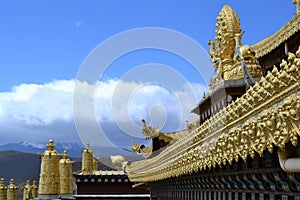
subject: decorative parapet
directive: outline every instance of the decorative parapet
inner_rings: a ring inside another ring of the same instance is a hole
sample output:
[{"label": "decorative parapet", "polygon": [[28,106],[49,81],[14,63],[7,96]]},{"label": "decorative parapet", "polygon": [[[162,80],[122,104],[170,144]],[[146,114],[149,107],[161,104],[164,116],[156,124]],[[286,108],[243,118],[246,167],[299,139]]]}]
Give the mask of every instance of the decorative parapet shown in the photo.
[{"label": "decorative parapet", "polygon": [[132,182],[150,182],[192,173],[214,167],[227,163],[231,164],[233,160],[245,159],[249,156],[253,157],[255,152],[262,156],[264,150],[273,151],[273,145],[277,146],[283,151],[286,143],[290,141],[294,145],[298,144],[297,138],[300,134],[299,126],[300,122],[300,47],[295,55],[289,52],[287,61],[283,60],[280,66],[281,70],[279,72],[276,67],[252,87],[240,98],[230,104],[193,131],[187,136],[178,140],[177,142],[169,146],[157,156],[150,159],[131,163],[126,168],[127,175]]},{"label": "decorative parapet", "polygon": [[269,37],[251,46],[256,53],[256,57],[258,58],[262,57],[270,52],[276,48],[281,44],[283,43],[289,38],[297,32],[299,31],[300,27],[300,14],[296,15],[285,25],[277,32]]}]

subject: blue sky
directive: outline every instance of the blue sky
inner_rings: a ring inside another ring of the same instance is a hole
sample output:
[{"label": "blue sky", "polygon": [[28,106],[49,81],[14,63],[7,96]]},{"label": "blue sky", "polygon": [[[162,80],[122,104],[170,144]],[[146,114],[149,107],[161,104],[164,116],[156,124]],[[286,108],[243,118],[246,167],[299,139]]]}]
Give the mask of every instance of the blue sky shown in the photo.
[{"label": "blue sky", "polygon": [[157,0],[151,1],[130,0],[92,1],[0,1],[0,10],[1,35],[0,40],[0,64],[1,68],[0,91],[10,90],[12,86],[24,83],[42,83],[51,81],[55,79],[71,79],[75,77],[78,69],[84,59],[93,48],[101,42],[113,35],[125,30],[142,27],[161,27],[173,29],[191,37],[208,50],[207,40],[214,38],[215,24],[218,13],[224,4],[229,4],[238,14],[241,19],[241,26],[246,32],[243,39],[244,43],[252,44],[273,33],[291,18],[295,10],[295,5],[288,1],[279,1],[275,2],[270,0],[245,2],[236,0],[230,1],[226,0],[210,1],[161,1]]},{"label": "blue sky", "polygon": [[[215,38],[215,27],[217,14],[225,4],[229,4],[237,13],[241,20],[241,28],[246,31],[243,37],[243,44],[253,44],[274,33],[292,18],[296,10],[296,6],[290,1],[253,0],[249,2],[235,0],[201,1],[192,0],[184,1],[163,1],[159,0],[143,1],[139,0],[73,1],[39,1],[35,0],[21,1],[0,1],[0,22],[1,26],[0,49],[0,125],[0,144],[25,140],[45,140],[51,136],[63,141],[80,141],[77,135],[73,120],[72,101],[72,92],[77,73],[91,51],[104,41],[114,35],[131,29],[147,27],[157,27],[171,29],[186,35],[194,40],[208,52],[207,40]],[[173,67],[190,83],[192,88],[196,90],[195,99],[188,101],[193,98],[186,91],[184,81],[182,87],[170,92],[167,88],[158,88],[156,84],[150,87],[141,80],[128,80],[120,87],[124,91],[129,88],[139,92],[130,93],[133,99],[128,102],[117,102],[116,106],[133,108],[129,113],[139,129],[140,124],[136,122],[141,118],[146,118],[150,121],[152,111],[156,114],[151,124],[163,127],[165,131],[173,131],[175,123],[179,124],[187,119],[191,120],[195,116],[188,116],[188,111],[195,105],[204,90],[203,81],[190,64],[183,59],[170,53],[159,50],[147,49],[142,51],[131,52],[114,61],[107,69],[99,84],[100,89],[95,96],[95,111],[97,120],[105,122],[105,129],[109,130],[113,143],[119,138],[118,133],[120,127],[106,125],[113,121],[111,96],[105,96],[118,85],[118,80],[128,72],[138,66],[149,63],[157,63]],[[120,147],[130,143],[130,138],[141,133],[134,133],[125,136],[122,142],[116,141]],[[159,124],[161,120],[154,121],[165,113],[169,113],[172,120],[164,120],[165,124]],[[177,102],[179,95],[181,111],[177,113],[178,106],[172,107],[169,102]],[[91,126],[87,125],[87,131],[94,131]],[[157,107],[158,103],[167,104]],[[81,89],[89,86],[80,85]],[[127,97],[120,94],[120,99]]]}]

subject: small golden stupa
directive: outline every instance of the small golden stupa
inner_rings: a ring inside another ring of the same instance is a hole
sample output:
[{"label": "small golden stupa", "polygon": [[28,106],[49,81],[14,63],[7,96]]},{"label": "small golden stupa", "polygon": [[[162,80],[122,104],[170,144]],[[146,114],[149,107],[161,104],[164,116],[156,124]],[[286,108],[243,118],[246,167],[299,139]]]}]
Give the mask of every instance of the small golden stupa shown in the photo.
[{"label": "small golden stupa", "polygon": [[98,171],[98,162],[97,158],[93,155],[93,169],[94,171]]},{"label": "small golden stupa", "polygon": [[4,183],[4,178],[1,178],[0,181],[0,199],[2,200],[6,200],[7,198],[7,188]]},{"label": "small golden stupa", "polygon": [[7,200],[17,200],[17,187],[14,183],[14,179],[11,179],[10,181],[10,185],[7,187]]},{"label": "small golden stupa", "polygon": [[32,195],[33,199],[34,198],[38,197],[38,187],[36,181],[37,180],[34,180],[32,186],[31,185],[32,191],[31,189]]},{"label": "small golden stupa", "polygon": [[31,194],[31,189],[30,180],[27,180],[26,183],[25,187],[24,185],[23,196],[23,200],[27,200],[32,199]]},{"label": "small golden stupa", "polygon": [[82,171],[83,175],[90,175],[94,173],[94,157],[93,152],[90,148],[90,143],[87,143],[86,147],[82,152]]},{"label": "small golden stupa", "polygon": [[61,198],[62,196],[66,197],[68,196],[72,196],[73,192],[72,181],[72,164],[76,161],[71,161],[68,156],[67,151],[65,150],[62,155],[62,159],[59,162],[60,181],[60,194]]},{"label": "small golden stupa", "polygon": [[60,184],[59,183],[60,179],[59,172],[59,159],[62,155],[58,153],[55,149],[55,147],[53,139],[50,139],[49,143],[47,146],[48,149],[43,153],[38,155],[42,157],[41,168],[39,186],[38,195],[39,193],[39,198],[44,198],[55,199],[58,197]]}]

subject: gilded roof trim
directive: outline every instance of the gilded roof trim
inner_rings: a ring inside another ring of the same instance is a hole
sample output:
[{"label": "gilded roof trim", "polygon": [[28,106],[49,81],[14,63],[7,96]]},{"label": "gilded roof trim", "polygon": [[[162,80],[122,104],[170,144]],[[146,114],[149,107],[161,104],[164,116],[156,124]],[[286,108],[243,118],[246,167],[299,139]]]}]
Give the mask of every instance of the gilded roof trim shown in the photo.
[{"label": "gilded roof trim", "polygon": [[256,53],[256,57],[259,58],[269,53],[280,45],[297,32],[299,31],[300,27],[300,15],[295,15],[289,22],[282,27],[279,31],[263,40],[253,45],[252,46],[252,47]]},{"label": "gilded roof trim", "polygon": [[261,157],[264,150],[273,151],[273,144],[282,149],[289,140],[295,145],[298,143],[297,138],[300,134],[299,126],[300,124],[300,48],[296,54],[289,53],[288,62],[284,61],[280,64],[281,69],[280,73],[276,67],[252,87],[239,99],[232,103],[212,117],[186,137],[179,140],[174,144],[169,146],[156,157],[146,160],[131,163],[126,168],[127,175],[132,182],[150,182],[192,173],[214,167],[217,165],[221,166],[227,162],[231,163],[240,159],[246,160],[248,156],[254,157],[256,151]]}]

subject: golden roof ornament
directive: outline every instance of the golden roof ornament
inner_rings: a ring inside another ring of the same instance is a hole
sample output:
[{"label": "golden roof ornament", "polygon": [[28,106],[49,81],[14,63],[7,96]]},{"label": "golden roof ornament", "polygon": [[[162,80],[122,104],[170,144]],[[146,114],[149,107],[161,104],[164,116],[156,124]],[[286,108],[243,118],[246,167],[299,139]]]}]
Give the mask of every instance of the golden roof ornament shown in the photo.
[{"label": "golden roof ornament", "polygon": [[90,148],[90,143],[88,142],[86,143],[86,147],[82,152],[82,171],[83,175],[90,175],[94,173],[94,166],[93,162],[94,158],[92,157],[94,157],[93,152]]},{"label": "golden roof ornament", "polygon": [[94,171],[98,171],[98,162],[99,162],[97,158],[93,155],[93,169]]},{"label": "golden roof ornament", "polygon": [[67,159],[69,158],[66,150],[65,149],[62,155],[62,159],[68,160]]},{"label": "golden roof ornament", "polygon": [[129,161],[126,161],[125,157],[120,155],[115,155],[117,156],[111,156],[111,160],[113,165],[116,169],[121,169],[125,171],[125,168],[128,162]]},{"label": "golden roof ornament", "polygon": [[88,149],[89,151],[90,147],[90,142],[87,142],[86,145],[86,149]]},{"label": "golden roof ornament", "polygon": [[216,38],[215,36],[216,44],[216,49],[218,52],[219,57],[220,55],[221,62],[227,62],[232,63],[232,59],[235,51],[235,42],[234,37],[236,33],[240,33],[241,29],[240,28],[240,20],[237,15],[229,5],[225,5],[221,10],[218,17],[217,16],[216,31]]},{"label": "golden roof ornament", "polygon": [[132,152],[136,152],[141,154],[144,158],[148,158],[151,157],[154,150],[155,152],[154,145],[154,140],[157,146],[157,143],[159,143],[160,148],[170,143],[174,138],[171,136],[167,134],[160,132],[159,128],[155,127],[147,126],[145,121],[146,120],[142,119],[142,132],[146,140],[151,139],[152,141],[150,145],[148,146],[146,146],[142,144],[135,144],[133,139],[132,141]]},{"label": "golden roof ornament", "polygon": [[38,187],[36,181],[37,180],[34,180],[32,186],[31,185],[32,191],[32,198],[37,198],[38,196]]},{"label": "golden roof ornament", "polygon": [[221,10],[218,17],[217,16],[215,43],[213,40],[209,40],[208,43],[210,45],[210,49],[209,53],[212,59],[211,62],[215,68],[215,72],[214,83],[218,83],[219,82],[227,79],[226,75],[226,71],[228,71],[228,66],[230,67],[233,63],[233,58],[235,51],[235,45],[236,43],[234,37],[236,34],[241,32],[240,25],[240,21],[237,15],[229,5],[225,5]]},{"label": "golden roof ornament", "polygon": [[10,182],[9,186],[7,188],[7,200],[17,200],[17,187],[14,183],[14,179],[11,179]]},{"label": "golden roof ornament", "polygon": [[6,200],[7,198],[7,187],[6,187],[4,182],[4,178],[1,178],[0,181],[0,199]]},{"label": "golden roof ornament", "polygon": [[135,144],[134,140],[132,138],[132,152],[135,153],[135,152],[139,153],[145,158],[147,158],[151,156],[152,154],[153,149],[153,145],[152,144],[148,147],[147,147],[143,144]]},{"label": "golden roof ornament", "polygon": [[55,147],[53,139],[49,139],[49,144],[47,144],[47,148],[48,148],[44,153],[40,154],[38,154],[42,157],[41,168],[39,186],[39,196],[44,196],[48,198],[48,197],[55,198],[58,196],[59,192],[59,159],[62,155],[58,153],[55,149]]},{"label": "golden roof ornament", "polygon": [[71,197],[73,193],[72,173],[72,165],[76,162],[70,160],[66,150],[65,149],[62,155],[62,159],[59,162],[60,182],[59,180],[60,186],[60,196],[64,198],[69,197]]},{"label": "golden roof ornament", "polygon": [[147,126],[145,121],[146,120],[142,119],[142,131],[145,138],[146,139],[153,138],[157,137],[160,133],[160,130],[156,127]]},{"label": "golden roof ornament", "polygon": [[32,199],[31,190],[30,180],[27,180],[26,183],[25,187],[24,185],[23,194],[23,200],[27,200]]},{"label": "golden roof ornament", "polygon": [[221,10],[217,18],[215,43],[213,40],[209,40],[208,43],[210,47],[209,53],[211,57],[211,61],[215,69],[215,75],[212,81],[210,81],[209,87],[209,91],[211,91],[218,85],[222,82],[228,80],[240,79],[244,78],[245,81],[248,86],[252,85],[256,81],[252,78],[262,77],[262,71],[256,58],[254,50],[250,46],[246,45],[242,45],[242,37],[244,33],[240,27],[240,20],[237,15],[229,5],[225,5]]},{"label": "golden roof ornament", "polygon": [[[300,83],[300,74],[298,69],[300,68],[300,46],[295,54],[289,53],[289,57],[282,63],[279,70],[274,66],[273,70],[248,89],[242,96],[231,103],[202,124],[183,140],[180,140],[167,148],[158,155],[149,160],[130,163],[126,167],[126,172],[131,182],[150,182],[185,175],[219,166],[223,167],[232,162],[242,159],[246,161],[249,156],[253,158],[257,152],[262,157],[267,149],[271,153],[276,145],[282,152],[285,148],[286,144],[290,142],[296,147],[299,143],[298,138],[300,134],[299,126],[300,122],[300,97],[299,93]],[[226,120],[229,122],[227,126],[223,126],[222,120]],[[215,137],[206,137],[210,134]]]},{"label": "golden roof ornament", "polygon": [[49,140],[49,144],[47,144],[47,146],[48,150],[53,151],[55,147],[53,139],[51,139]]}]

